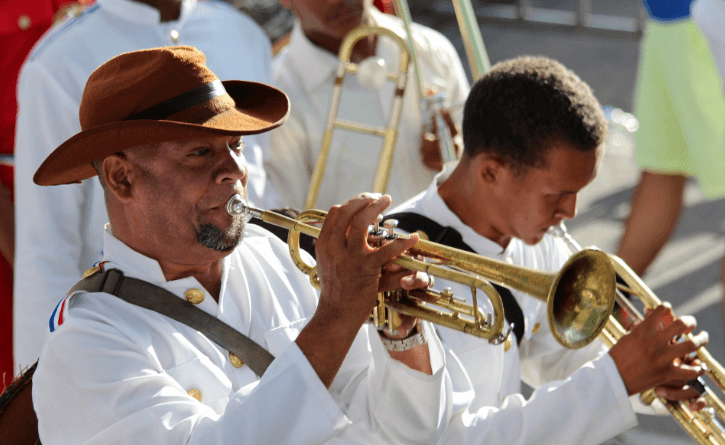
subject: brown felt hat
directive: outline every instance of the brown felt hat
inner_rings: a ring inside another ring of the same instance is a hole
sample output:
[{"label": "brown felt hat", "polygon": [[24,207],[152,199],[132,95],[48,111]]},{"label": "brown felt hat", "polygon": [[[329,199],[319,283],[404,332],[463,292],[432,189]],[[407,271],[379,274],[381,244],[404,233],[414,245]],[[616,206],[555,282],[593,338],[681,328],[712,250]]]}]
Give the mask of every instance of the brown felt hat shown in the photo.
[{"label": "brown felt hat", "polygon": [[280,126],[289,114],[289,100],[283,92],[264,84],[235,80],[222,82],[205,64],[205,55],[195,47],[179,46],[138,51],[122,54],[106,62],[93,72],[86,83],[79,111],[80,122],[82,131],[64,142],[52,152],[34,174],[34,183],[41,185],[74,184],[97,174],[91,163],[110,154],[134,147],[165,142],[205,139],[215,135],[244,135],[261,133]]}]

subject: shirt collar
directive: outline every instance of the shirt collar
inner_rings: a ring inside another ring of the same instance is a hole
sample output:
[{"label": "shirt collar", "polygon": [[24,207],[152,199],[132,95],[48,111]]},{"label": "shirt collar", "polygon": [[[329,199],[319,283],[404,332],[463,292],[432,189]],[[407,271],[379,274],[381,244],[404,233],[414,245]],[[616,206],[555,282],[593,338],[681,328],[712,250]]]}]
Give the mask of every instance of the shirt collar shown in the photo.
[{"label": "shirt collar", "polygon": [[[155,8],[146,4],[130,0],[95,0],[99,5],[110,13],[125,20],[148,26],[155,26],[161,24],[160,19],[160,12]],[[178,26],[183,25],[190,17],[197,5],[197,0],[181,0],[181,9],[179,19],[168,23],[172,23]]]},{"label": "shirt collar", "polygon": [[125,274],[153,283],[159,283],[166,282],[162,269],[157,261],[142,254],[134,250],[115,237],[112,232],[112,228],[110,224],[106,224],[104,232],[104,243],[103,260],[122,267]]}]

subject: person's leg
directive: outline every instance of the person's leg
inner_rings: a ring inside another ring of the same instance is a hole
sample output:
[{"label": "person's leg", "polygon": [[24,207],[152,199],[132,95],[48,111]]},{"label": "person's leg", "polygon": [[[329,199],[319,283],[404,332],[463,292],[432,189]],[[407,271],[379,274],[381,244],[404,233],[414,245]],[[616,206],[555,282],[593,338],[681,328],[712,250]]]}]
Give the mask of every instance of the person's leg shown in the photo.
[{"label": "person's leg", "polygon": [[633,196],[631,212],[626,222],[625,229],[617,255],[627,263],[635,273],[641,277],[671,236],[677,224],[682,209],[684,188],[687,178],[680,175],[669,175],[643,171]]}]

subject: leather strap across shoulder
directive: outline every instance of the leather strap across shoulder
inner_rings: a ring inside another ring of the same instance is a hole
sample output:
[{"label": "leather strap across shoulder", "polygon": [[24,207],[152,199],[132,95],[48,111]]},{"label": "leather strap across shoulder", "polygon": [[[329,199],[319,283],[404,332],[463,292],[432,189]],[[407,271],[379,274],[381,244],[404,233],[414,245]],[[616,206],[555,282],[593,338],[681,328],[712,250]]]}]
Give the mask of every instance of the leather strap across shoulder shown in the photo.
[{"label": "leather strap across shoulder", "polygon": [[127,302],[146,309],[152,310],[184,324],[204,334],[210,339],[243,360],[255,374],[261,377],[274,359],[273,355],[248,337],[216,318],[170,292],[162,288],[145,281],[125,276],[122,271],[115,269],[110,269],[103,272],[98,272],[81,280],[71,289],[70,293],[80,290],[91,292],[104,292],[115,296]]}]

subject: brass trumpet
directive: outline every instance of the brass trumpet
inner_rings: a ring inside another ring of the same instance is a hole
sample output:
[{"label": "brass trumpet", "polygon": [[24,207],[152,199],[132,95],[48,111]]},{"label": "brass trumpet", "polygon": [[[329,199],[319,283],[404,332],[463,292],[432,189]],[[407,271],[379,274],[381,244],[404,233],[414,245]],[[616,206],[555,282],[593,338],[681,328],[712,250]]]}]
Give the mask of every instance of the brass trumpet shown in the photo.
[{"label": "brass trumpet", "polygon": [[[725,419],[725,405],[710,388],[706,386],[699,380],[691,382],[691,386],[699,388],[709,406],[700,412],[693,412],[685,402],[677,401],[671,401],[658,397],[653,390],[648,390],[640,395],[643,402],[647,404],[653,403],[655,399],[659,399],[683,428],[697,443],[702,445],[725,444],[725,432],[715,420],[715,414],[721,419]],[[640,320],[644,319],[642,315],[620,291],[625,291],[640,299],[645,307],[653,309],[662,303],[647,285],[618,257],[614,255],[608,255],[617,275],[624,280],[627,286],[617,284],[616,300],[631,317]],[[697,350],[697,355],[703,363],[708,375],[721,389],[725,388],[725,370],[703,346]],[[609,319],[599,338],[610,348],[628,332],[612,315]],[[576,253],[582,251],[582,247],[569,235],[564,224],[550,228],[550,232],[563,240],[571,252]],[[690,333],[684,339],[692,338]]]},{"label": "brass trumpet", "polygon": [[[587,249],[573,256],[559,273],[544,273],[506,263],[428,241],[421,240],[409,251],[409,255],[402,255],[394,261],[406,269],[425,272],[430,275],[470,286],[474,304],[468,305],[460,301],[448,290],[437,292],[429,290],[396,291],[385,294],[373,314],[373,322],[379,325],[391,322],[380,310],[387,308],[486,339],[493,344],[500,344],[509,337],[512,327],[503,333],[504,311],[500,296],[484,278],[531,294],[547,301],[550,327],[555,336],[573,347],[580,347],[592,341],[601,332],[614,304],[614,271],[607,255],[597,250]],[[272,212],[250,207],[239,195],[232,196],[225,207],[230,215],[249,215],[289,230],[288,243],[291,255],[296,265],[309,276],[313,285],[320,286],[315,267],[305,263],[300,254],[299,241],[300,232],[317,238],[321,229],[305,223],[324,220],[327,213],[319,210],[307,210],[294,219]],[[382,230],[376,222],[370,231],[368,240],[372,244],[385,242],[404,235],[394,232],[397,225],[389,220]],[[477,303],[477,290],[483,291],[491,302],[494,313],[484,317]],[[424,256],[428,261],[415,260],[412,256]]]}]

